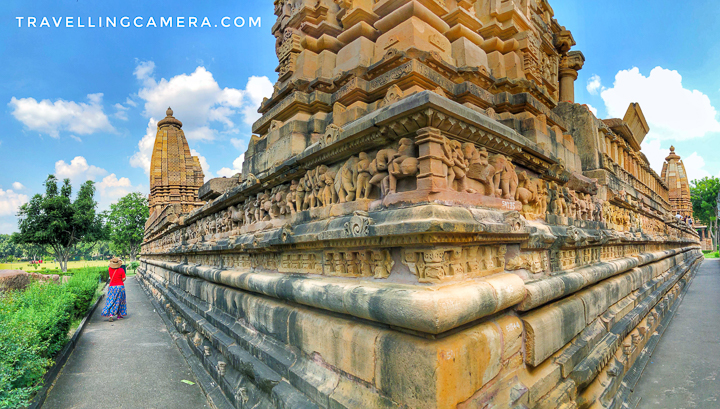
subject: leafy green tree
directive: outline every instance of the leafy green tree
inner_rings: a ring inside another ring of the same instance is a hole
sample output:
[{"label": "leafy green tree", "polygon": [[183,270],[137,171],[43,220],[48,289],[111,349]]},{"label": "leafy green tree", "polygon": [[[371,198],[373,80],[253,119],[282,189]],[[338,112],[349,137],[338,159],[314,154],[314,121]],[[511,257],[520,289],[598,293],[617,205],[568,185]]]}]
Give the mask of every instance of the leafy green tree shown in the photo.
[{"label": "leafy green tree", "polygon": [[107,217],[107,225],[109,229],[109,234],[113,247],[118,254],[129,255],[131,261],[135,261],[140,251],[144,235],[144,227],[149,215],[148,199],[140,193],[135,192],[125,196],[116,203],[111,205],[111,209]]},{"label": "leafy green tree", "polygon": [[718,242],[718,195],[720,191],[720,180],[716,177],[706,177],[700,180],[694,180],[690,187],[694,217],[707,226],[713,244],[713,248],[717,248]]},{"label": "leafy green tree", "polygon": [[50,174],[44,184],[46,189],[45,195],[37,194],[27,203],[21,206],[18,214],[19,220],[18,225],[20,232],[13,234],[13,242],[30,245],[39,245],[51,249],[51,253],[60,264],[62,271],[66,273],[68,260],[77,254],[79,246],[84,243],[92,243],[103,239],[106,233],[103,227],[102,219],[96,211],[97,203],[94,199],[95,187],[93,181],[88,181],[82,184],[74,201],[72,199],[72,188],[69,179],[65,179],[59,188],[57,178]]}]

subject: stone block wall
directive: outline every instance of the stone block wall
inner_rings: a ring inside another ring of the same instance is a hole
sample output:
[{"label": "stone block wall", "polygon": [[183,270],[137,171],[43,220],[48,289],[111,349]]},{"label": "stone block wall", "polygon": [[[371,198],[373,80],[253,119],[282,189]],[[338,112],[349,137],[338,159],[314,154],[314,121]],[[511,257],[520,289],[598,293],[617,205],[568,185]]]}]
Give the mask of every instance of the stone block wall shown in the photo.
[{"label": "stone block wall", "polygon": [[231,181],[214,181],[200,189],[205,204],[185,203],[159,209],[147,225],[139,277],[201,362],[229,406],[237,408],[500,408],[620,408],[630,381],[643,361],[643,348],[667,320],[702,259],[697,232],[671,218],[668,188],[642,155],[639,147],[648,129],[639,105],[633,104],[623,119],[600,120],[574,102],[574,81],[585,60],[568,30],[556,21],[547,0],[275,0],[278,78],[273,95],[262,103],[240,177]]}]

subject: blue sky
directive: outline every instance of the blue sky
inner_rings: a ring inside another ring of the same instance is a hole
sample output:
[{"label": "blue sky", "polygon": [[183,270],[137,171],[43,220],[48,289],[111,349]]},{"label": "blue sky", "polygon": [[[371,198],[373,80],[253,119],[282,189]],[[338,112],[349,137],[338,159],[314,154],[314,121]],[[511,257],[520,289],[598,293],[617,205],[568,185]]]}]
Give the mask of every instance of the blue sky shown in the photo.
[{"label": "blue sky", "polygon": [[[277,62],[271,28],[275,18],[271,0],[160,1],[114,0],[4,0],[0,13],[0,108],[0,234],[16,230],[16,206],[42,190],[42,183],[49,173],[71,178],[76,186],[87,178],[96,181],[101,209],[129,191],[148,191],[147,163],[155,132],[154,122],[162,118],[169,104],[183,123],[191,148],[201,155],[207,176],[230,175],[239,169],[258,102],[272,90]],[[691,178],[719,174],[720,124],[714,107],[720,106],[720,79],[716,74],[720,43],[706,28],[715,26],[720,16],[720,4],[708,1],[685,2],[680,8],[675,1],[655,1],[650,8],[645,2],[608,0],[601,1],[550,0],[559,22],[571,30],[587,61],[576,83],[576,101],[593,107],[601,118],[621,116],[630,102],[640,102],[653,129],[643,148],[658,172],[671,143],[685,159]],[[122,16],[143,17],[142,26],[151,18],[172,17],[197,17],[199,26],[205,16],[212,27],[171,27],[120,27]],[[77,28],[77,17],[84,26],[100,17],[117,17],[118,28]],[[37,26],[47,16],[50,27],[28,27],[27,17],[35,17]],[[233,18],[244,17],[245,27],[232,27]],[[261,27],[248,27],[250,18],[261,18]],[[72,28],[65,27],[65,16],[74,17]],[[55,29],[52,16],[63,26]],[[23,17],[22,28],[15,17]]]}]

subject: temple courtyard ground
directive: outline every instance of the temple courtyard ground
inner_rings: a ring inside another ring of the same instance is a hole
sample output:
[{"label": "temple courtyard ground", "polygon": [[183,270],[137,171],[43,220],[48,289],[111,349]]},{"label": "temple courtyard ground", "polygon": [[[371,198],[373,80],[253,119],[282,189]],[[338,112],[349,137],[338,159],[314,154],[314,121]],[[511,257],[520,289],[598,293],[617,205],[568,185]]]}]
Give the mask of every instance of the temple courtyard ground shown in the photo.
[{"label": "temple courtyard ground", "polygon": [[[210,407],[193,373],[148,297],[133,276],[126,281],[129,315],[127,319],[111,323],[100,316],[101,308],[97,309],[74,351],[50,392],[43,409],[112,407],[117,408],[205,408]],[[704,262],[648,363],[630,401],[639,402],[637,408],[720,408],[720,259],[711,259]],[[194,382],[193,386],[182,381]]]},{"label": "temple courtyard ground", "polygon": [[634,397],[641,399],[637,408],[720,408],[720,259],[705,260],[678,308],[675,316],[664,333],[647,365],[643,374],[635,388]]},{"label": "temple courtyard ground", "polygon": [[[80,338],[76,347],[48,395],[43,409],[120,408],[209,408],[208,402],[190,368],[151,302],[134,277],[129,277],[126,282],[128,306],[128,318],[110,323],[101,315],[102,303],[95,311],[88,326]],[[193,386],[182,381],[191,381]]]}]

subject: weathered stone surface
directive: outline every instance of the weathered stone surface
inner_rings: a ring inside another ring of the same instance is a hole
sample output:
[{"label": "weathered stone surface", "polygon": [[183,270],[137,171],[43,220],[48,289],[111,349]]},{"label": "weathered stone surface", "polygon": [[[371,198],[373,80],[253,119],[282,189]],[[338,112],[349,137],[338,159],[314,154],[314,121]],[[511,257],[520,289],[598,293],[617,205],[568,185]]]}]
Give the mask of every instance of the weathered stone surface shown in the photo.
[{"label": "weathered stone surface", "polygon": [[[669,222],[672,209],[668,183],[654,172],[639,147],[649,129],[639,106],[632,103],[623,119],[597,119],[586,107],[574,103],[574,82],[585,61],[570,32],[553,19],[549,3],[531,1],[339,0],[299,1],[275,0],[276,23],[273,27],[279,64],[273,95],[262,102],[245,158],[242,177],[210,180],[197,194],[199,173],[173,114],[162,120],[153,161],[160,164],[152,175],[154,213],[147,225],[140,276],[230,401],[238,407],[413,408],[534,407],[538,408],[609,407],[653,328],[688,283],[699,260],[698,234],[684,224]],[[163,169],[163,163],[185,163],[184,174]],[[181,197],[173,190],[183,178]]]},{"label": "weathered stone surface", "polygon": [[200,200],[205,201],[210,201],[219,197],[224,193],[229,190],[240,185],[242,181],[239,174],[229,178],[227,177],[214,178],[205,183],[199,188],[198,195]]}]

